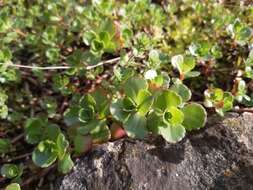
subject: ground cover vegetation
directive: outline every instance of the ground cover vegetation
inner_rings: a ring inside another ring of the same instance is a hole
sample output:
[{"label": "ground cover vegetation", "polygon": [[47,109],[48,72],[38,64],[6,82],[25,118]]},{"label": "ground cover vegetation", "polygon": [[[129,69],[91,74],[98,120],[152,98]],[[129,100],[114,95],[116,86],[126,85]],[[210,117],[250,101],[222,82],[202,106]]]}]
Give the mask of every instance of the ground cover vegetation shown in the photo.
[{"label": "ground cover vegetation", "polygon": [[41,188],[45,184],[50,185],[55,176],[68,173],[74,166],[74,159],[86,153],[93,147],[105,142],[118,139],[126,136],[139,139],[147,139],[152,135],[160,135],[168,142],[175,143],[183,139],[187,133],[204,127],[208,114],[218,114],[222,116],[229,111],[252,111],[250,107],[253,106],[253,21],[253,6],[244,1],[239,2],[208,0],[169,0],[165,1],[137,0],[128,1],[104,0],[1,0],[0,5],[0,161],[1,168],[0,187],[12,190]]}]

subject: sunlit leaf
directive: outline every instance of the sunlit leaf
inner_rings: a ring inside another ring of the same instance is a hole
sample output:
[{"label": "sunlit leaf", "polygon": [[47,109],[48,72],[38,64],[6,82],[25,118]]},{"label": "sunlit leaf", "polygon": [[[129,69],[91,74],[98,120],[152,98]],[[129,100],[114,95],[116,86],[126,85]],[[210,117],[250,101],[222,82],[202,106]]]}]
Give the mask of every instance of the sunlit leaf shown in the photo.
[{"label": "sunlit leaf", "polygon": [[167,90],[162,92],[161,92],[157,98],[155,99],[154,106],[157,109],[159,109],[163,111],[172,106],[176,107],[180,105],[182,102],[182,98],[175,92],[171,90]]},{"label": "sunlit leaf", "polygon": [[171,88],[171,90],[175,91],[178,95],[180,95],[183,101],[186,102],[190,100],[191,98],[192,93],[191,92],[189,88],[185,85],[180,83],[178,83],[174,84]]},{"label": "sunlit leaf", "polygon": [[63,158],[59,160],[58,165],[58,171],[59,171],[64,174],[66,174],[66,173],[70,172],[74,165],[74,164],[71,158],[70,154],[65,154]]},{"label": "sunlit leaf", "polygon": [[176,125],[172,125],[168,124],[166,125],[160,126],[159,128],[159,132],[165,140],[171,143],[175,143],[179,141],[184,137],[186,132],[184,126],[180,125],[181,124]]},{"label": "sunlit leaf", "polygon": [[89,135],[79,135],[79,134],[75,136],[74,141],[74,149],[77,154],[80,154],[85,153],[91,149],[92,147],[92,137]]},{"label": "sunlit leaf", "polygon": [[141,139],[145,137],[147,134],[146,122],[147,122],[145,117],[137,113],[134,113],[130,115],[130,116],[127,120],[123,125],[123,126],[126,131],[128,136],[133,138],[137,138]]},{"label": "sunlit leaf", "polygon": [[20,185],[17,183],[12,183],[8,185],[5,189],[6,190],[21,190]]},{"label": "sunlit leaf", "polygon": [[184,118],[183,125],[186,129],[190,131],[194,129],[198,129],[204,127],[207,118],[207,114],[204,108],[199,104],[193,103],[189,103],[191,104],[186,105],[182,110],[184,114]]},{"label": "sunlit leaf", "polygon": [[110,107],[110,111],[112,115],[112,117],[119,121],[123,122],[129,117],[129,113],[128,113],[124,111],[123,102],[120,100],[116,100],[118,101],[113,102]]},{"label": "sunlit leaf", "polygon": [[124,91],[127,97],[131,98],[134,102],[135,100],[136,102],[137,96],[140,90],[144,89],[144,90],[148,88],[147,82],[143,79],[134,77],[129,79],[125,82],[124,87]]},{"label": "sunlit leaf", "polygon": [[40,167],[45,168],[51,165],[56,161],[57,157],[57,145],[52,141],[47,140],[45,141],[41,141],[35,149],[32,154],[32,159],[35,164]]},{"label": "sunlit leaf", "polygon": [[64,135],[61,133],[60,133],[57,138],[56,141],[58,156],[59,159],[62,159],[65,155],[66,152],[69,145],[69,143],[66,139]]}]

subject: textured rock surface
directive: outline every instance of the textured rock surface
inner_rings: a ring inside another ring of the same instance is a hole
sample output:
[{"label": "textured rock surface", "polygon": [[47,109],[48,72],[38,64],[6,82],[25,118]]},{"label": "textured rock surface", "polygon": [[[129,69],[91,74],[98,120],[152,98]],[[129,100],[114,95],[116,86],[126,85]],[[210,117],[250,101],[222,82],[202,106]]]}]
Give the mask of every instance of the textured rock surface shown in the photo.
[{"label": "textured rock surface", "polygon": [[57,180],[55,187],[56,190],[188,190],[219,189],[223,190],[228,189],[249,190],[253,189],[253,114],[244,113],[243,115],[232,114],[223,120],[214,117],[210,118],[206,128],[200,131],[189,134],[184,140],[177,144],[169,144],[158,138],[147,141],[141,141],[126,139],[101,145],[85,156],[77,160],[74,170],[69,174]]}]

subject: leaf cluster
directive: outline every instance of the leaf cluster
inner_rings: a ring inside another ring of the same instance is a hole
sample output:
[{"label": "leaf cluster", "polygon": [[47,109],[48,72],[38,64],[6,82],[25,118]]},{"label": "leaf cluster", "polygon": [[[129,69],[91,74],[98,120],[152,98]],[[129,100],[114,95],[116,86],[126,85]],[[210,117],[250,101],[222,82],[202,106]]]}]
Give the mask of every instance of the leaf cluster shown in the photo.
[{"label": "leaf cluster", "polygon": [[[88,1],[72,0],[60,0],[56,1],[46,0],[29,1],[25,0],[1,0],[0,5],[0,150],[1,172],[4,182],[0,187],[9,190],[20,190],[24,179],[39,175],[40,170],[57,168],[57,171],[64,174],[70,171],[74,165],[73,158],[87,153],[95,145],[127,136],[134,138],[148,139],[150,135],[161,135],[168,143],[175,143],[183,139],[187,132],[204,127],[207,115],[215,112],[222,116],[231,111],[242,110],[253,105],[253,30],[253,7],[239,2],[227,3],[214,0],[203,1],[199,0],[172,0],[162,1],[140,0],[119,1],[115,0],[92,0]],[[46,179],[48,185],[54,176],[49,175]],[[30,189],[38,188],[32,185]]]}]

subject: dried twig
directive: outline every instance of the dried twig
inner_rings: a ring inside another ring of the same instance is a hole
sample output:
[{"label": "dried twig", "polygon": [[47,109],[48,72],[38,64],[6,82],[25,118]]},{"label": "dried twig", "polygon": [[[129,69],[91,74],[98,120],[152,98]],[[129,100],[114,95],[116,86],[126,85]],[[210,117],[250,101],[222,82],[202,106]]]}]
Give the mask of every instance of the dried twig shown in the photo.
[{"label": "dried twig", "polygon": [[11,140],[11,143],[14,144],[24,137],[24,133],[22,133],[20,134]]},{"label": "dried twig", "polygon": [[31,176],[31,177],[24,181],[21,185],[22,187],[25,186],[29,185],[31,183],[36,180],[40,178],[42,178],[50,172],[50,170],[54,169],[56,166],[56,164],[53,165],[43,170],[36,175]]},{"label": "dried twig", "polygon": [[27,153],[14,157],[10,159],[3,160],[1,163],[8,163],[16,161],[21,159],[26,158],[32,155],[32,153],[30,152],[28,153]]},{"label": "dried twig", "polygon": [[86,70],[90,70],[95,68],[99,66],[101,66],[105,64],[112,64],[120,60],[120,57],[118,57],[105,61],[97,63],[99,64],[88,66],[87,65]]},{"label": "dried twig", "polygon": [[27,65],[15,64],[11,63],[7,66],[19,68],[31,69],[44,70],[63,70],[70,69],[73,67],[69,66],[50,66],[46,67],[36,66],[31,66]]},{"label": "dried twig", "polygon": [[[42,66],[33,66],[27,65],[15,64],[11,62],[10,62],[8,66],[18,68],[30,69],[45,70],[66,70],[74,68],[73,66],[64,66],[66,65],[58,66],[48,66],[44,67]],[[120,60],[120,57],[115,57],[117,58],[109,59],[111,60],[102,61],[94,65],[92,65],[85,67],[86,70],[90,70],[103,65],[106,64],[112,64]]]},{"label": "dried twig", "polygon": [[253,113],[253,108],[234,108],[233,111],[236,112],[241,113],[246,112]]}]

